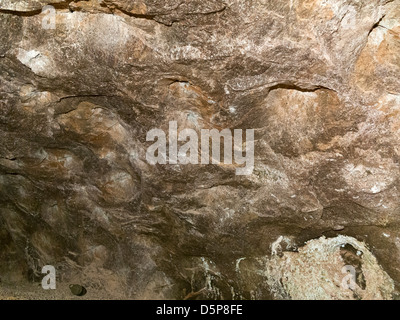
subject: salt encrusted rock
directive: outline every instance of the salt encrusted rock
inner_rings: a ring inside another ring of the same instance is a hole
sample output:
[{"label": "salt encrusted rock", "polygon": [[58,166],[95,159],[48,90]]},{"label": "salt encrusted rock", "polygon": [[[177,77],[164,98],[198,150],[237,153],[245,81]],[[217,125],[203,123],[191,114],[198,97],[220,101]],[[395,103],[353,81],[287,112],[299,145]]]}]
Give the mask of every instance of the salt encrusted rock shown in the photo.
[{"label": "salt encrusted rock", "polygon": [[351,237],[339,236],[334,238],[327,239],[323,237],[319,239],[310,241],[296,252],[285,252],[281,258],[274,254],[270,259],[265,259],[265,267],[264,276],[276,298],[283,299],[287,298],[299,300],[392,300],[394,291],[394,282],[379,265],[375,257],[364,244]]}]

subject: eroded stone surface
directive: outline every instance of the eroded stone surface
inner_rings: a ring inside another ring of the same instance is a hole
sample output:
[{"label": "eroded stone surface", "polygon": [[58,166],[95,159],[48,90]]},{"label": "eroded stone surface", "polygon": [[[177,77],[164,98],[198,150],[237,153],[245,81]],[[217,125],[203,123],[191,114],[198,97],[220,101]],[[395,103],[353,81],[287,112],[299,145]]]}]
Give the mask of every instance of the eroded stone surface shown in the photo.
[{"label": "eroded stone surface", "polygon": [[350,237],[339,236],[329,239],[322,238],[317,240],[311,240],[297,252],[284,252],[280,258],[276,253],[270,259],[266,259],[264,275],[270,285],[271,290],[277,298],[283,299],[288,298],[298,300],[379,300],[393,298],[394,285],[392,279],[381,268],[374,257],[365,245]]},{"label": "eroded stone surface", "polygon": [[[0,49],[0,255],[0,276],[3,282],[39,280],[41,265],[54,264],[61,280],[105,291],[110,297],[147,298],[267,299],[273,297],[271,286],[262,273],[262,266],[249,258],[269,256],[280,236],[292,244],[287,250],[304,246],[305,242],[322,236],[335,237],[340,234],[365,242],[377,262],[394,282],[395,290],[379,297],[387,298],[398,289],[400,278],[399,187],[400,126],[399,119],[399,38],[400,2],[383,0],[355,1],[351,0],[221,1],[135,1],[113,0],[69,1],[0,1]],[[252,176],[235,176],[235,166],[215,165],[149,165],[146,160],[146,133],[155,127],[167,131],[169,121],[177,121],[179,129],[255,129],[255,166]],[[50,12],[41,12],[42,6],[55,5],[55,29],[42,28]],[[344,298],[335,294],[330,298]]]}]

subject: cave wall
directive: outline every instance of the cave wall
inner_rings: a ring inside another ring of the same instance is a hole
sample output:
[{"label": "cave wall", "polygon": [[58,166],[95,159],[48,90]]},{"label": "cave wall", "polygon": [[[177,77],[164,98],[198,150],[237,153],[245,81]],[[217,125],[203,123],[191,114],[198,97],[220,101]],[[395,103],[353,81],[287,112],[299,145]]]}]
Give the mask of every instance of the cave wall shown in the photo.
[{"label": "cave wall", "polygon": [[[278,264],[272,245],[279,239],[287,239],[281,250],[294,252],[312,238],[346,236],[366,244],[379,265],[393,282],[392,294],[400,285],[400,169],[400,0],[205,0],[201,1],[115,0],[68,1],[60,0],[0,0],[0,175],[0,277],[3,284],[40,281],[42,265],[55,265],[61,282],[81,282],[89,289],[103,290],[111,297],[142,299],[182,299],[186,297],[217,299],[258,299],[285,298],[281,291],[278,297],[264,262]],[[251,175],[235,175],[236,165],[150,165],[146,159],[146,135],[153,127],[167,131],[170,121],[177,121],[179,129],[255,129],[255,167]],[[295,298],[299,296],[288,290],[286,298]]]}]

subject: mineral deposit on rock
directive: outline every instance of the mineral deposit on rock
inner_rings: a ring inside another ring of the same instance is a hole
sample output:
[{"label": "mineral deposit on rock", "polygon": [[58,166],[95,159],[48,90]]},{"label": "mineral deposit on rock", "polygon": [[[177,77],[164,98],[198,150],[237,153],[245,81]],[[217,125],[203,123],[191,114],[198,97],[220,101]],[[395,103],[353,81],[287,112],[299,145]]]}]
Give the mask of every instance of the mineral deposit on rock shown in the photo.
[{"label": "mineral deposit on rock", "polygon": [[[0,0],[0,297],[12,297],[16,283],[22,288],[42,280],[41,268],[46,265],[55,266],[59,288],[71,299],[68,284],[78,284],[87,290],[85,297],[152,299],[397,299],[400,277],[400,0],[165,0]],[[192,129],[200,136],[201,130],[254,129],[254,169],[250,175],[236,175],[237,164],[149,164],[146,158],[148,131],[157,128],[167,133],[170,121],[177,122],[178,130]],[[356,269],[356,286],[342,288],[343,267]]]}]

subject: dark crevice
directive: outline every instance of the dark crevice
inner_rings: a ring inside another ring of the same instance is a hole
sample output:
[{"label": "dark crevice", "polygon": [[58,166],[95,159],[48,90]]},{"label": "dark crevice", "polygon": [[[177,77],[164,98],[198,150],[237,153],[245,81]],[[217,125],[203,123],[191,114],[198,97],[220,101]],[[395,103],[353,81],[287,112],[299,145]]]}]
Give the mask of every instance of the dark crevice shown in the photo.
[{"label": "dark crevice", "polygon": [[179,83],[177,84],[191,85],[189,81],[177,80],[172,81],[169,85],[170,85],[170,86],[174,84],[175,84]]},{"label": "dark crevice", "polygon": [[176,83],[180,83],[190,85],[192,84],[185,78],[184,77],[180,78],[170,77],[166,77],[168,78],[164,78],[158,81],[158,83],[164,86],[169,87],[174,84]]},{"label": "dark crevice", "polygon": [[227,6],[222,7],[221,9],[205,13],[203,13],[201,14],[205,16],[210,15],[220,13],[226,10]]},{"label": "dark crevice", "polygon": [[334,89],[319,85],[314,85],[316,86],[311,85],[310,87],[303,87],[293,84],[287,83],[283,83],[281,84],[277,84],[269,88],[271,93],[271,91],[279,89],[294,90],[302,92],[315,92],[319,90],[327,90],[336,92]]},{"label": "dark crevice", "polygon": [[42,11],[42,9],[40,9],[29,11],[16,11],[12,10],[0,9],[0,13],[4,14],[8,14],[13,15],[24,17],[29,17],[37,15],[41,13]]},{"label": "dark crevice", "polygon": [[81,95],[77,94],[79,95],[74,95],[66,96],[59,98],[57,102],[61,102],[62,100],[76,98],[101,97],[111,98],[116,97],[121,97],[117,95],[113,95],[97,94],[83,94]]},{"label": "dark crevice", "polygon": [[368,34],[368,36],[378,27],[379,27],[380,24],[383,19],[385,18],[386,14],[384,15],[373,25]]},{"label": "dark crevice", "polygon": [[[154,18],[157,16],[154,14],[139,14],[130,12],[125,10],[121,8],[119,8],[115,9],[131,17],[137,18],[139,19],[143,19],[155,21]],[[157,20],[156,22],[158,22]]]}]

